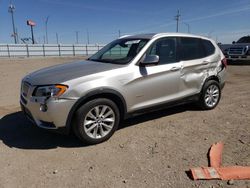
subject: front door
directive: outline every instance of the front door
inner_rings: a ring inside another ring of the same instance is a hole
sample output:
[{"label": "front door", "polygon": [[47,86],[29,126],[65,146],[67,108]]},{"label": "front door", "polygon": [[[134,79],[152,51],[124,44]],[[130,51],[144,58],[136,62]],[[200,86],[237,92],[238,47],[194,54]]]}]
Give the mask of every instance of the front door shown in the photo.
[{"label": "front door", "polygon": [[128,90],[129,88],[130,98],[128,106],[129,111],[133,111],[148,107],[154,106],[162,103],[169,102],[179,97],[178,95],[179,89],[180,77],[180,73],[182,66],[181,62],[177,62],[176,53],[176,38],[172,37],[168,37],[157,40],[153,43],[146,53],[149,55],[159,55],[159,65],[152,65],[144,67],[141,66],[135,67],[136,71],[134,78],[129,84]]}]

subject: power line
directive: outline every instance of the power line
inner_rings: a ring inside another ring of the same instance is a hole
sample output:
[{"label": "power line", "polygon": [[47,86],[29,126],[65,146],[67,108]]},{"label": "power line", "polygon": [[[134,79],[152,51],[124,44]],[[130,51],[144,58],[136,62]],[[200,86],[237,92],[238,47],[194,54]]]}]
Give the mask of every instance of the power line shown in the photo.
[{"label": "power line", "polygon": [[177,14],[175,17],[176,23],[176,32],[179,32],[179,23],[180,17],[181,15],[179,10],[178,9]]}]

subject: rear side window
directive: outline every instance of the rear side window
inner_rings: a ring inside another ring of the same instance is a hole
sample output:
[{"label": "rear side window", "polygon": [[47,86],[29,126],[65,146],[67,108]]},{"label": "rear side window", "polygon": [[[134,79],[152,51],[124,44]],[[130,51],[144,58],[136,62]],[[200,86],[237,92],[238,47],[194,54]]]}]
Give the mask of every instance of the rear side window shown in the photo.
[{"label": "rear side window", "polygon": [[204,49],[201,43],[201,39],[197,38],[184,37],[180,37],[179,40],[179,56],[180,60],[189,60],[198,59],[202,58],[206,56]]},{"label": "rear side window", "polygon": [[214,46],[210,41],[206,40],[202,40],[203,48],[204,46],[206,56],[210,56],[210,55],[214,54],[215,50],[215,48]]}]

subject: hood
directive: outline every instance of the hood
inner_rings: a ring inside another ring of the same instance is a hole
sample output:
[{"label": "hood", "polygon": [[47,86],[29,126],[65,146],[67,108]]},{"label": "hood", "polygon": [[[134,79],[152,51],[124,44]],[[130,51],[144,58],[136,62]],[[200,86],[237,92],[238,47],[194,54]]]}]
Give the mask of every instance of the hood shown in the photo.
[{"label": "hood", "polygon": [[97,62],[91,61],[82,61],[80,62],[76,62],[65,64],[58,65],[41,69],[41,70],[36,71],[28,75],[23,79],[33,85],[40,85],[57,84],[80,77],[86,76],[92,74],[119,68],[121,67],[121,65],[106,63]]}]

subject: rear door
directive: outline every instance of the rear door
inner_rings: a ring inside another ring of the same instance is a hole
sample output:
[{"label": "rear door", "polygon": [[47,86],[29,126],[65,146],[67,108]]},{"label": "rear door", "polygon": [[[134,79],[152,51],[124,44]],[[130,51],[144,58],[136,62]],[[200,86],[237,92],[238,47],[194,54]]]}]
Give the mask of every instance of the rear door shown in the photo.
[{"label": "rear door", "polygon": [[215,49],[211,42],[207,40],[199,39],[201,38],[185,37],[178,37],[178,52],[180,60],[183,66],[180,73],[181,74],[180,79],[180,94],[184,97],[192,95],[199,93],[205,80],[209,75],[212,70],[216,68],[218,58],[215,54]]}]

